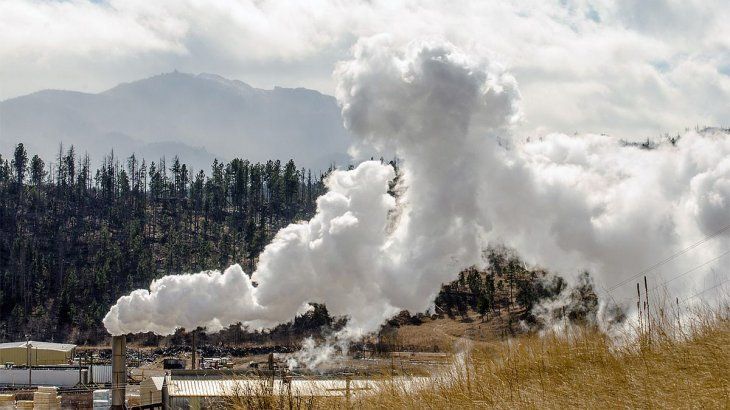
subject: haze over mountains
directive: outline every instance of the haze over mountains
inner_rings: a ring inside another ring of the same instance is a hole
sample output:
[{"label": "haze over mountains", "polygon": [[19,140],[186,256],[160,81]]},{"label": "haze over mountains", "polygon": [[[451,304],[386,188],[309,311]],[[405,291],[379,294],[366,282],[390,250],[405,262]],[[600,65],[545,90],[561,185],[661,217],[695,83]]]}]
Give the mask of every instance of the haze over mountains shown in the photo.
[{"label": "haze over mountains", "polygon": [[79,153],[87,151],[96,162],[113,149],[117,156],[123,158],[133,153],[150,160],[177,155],[190,165],[207,170],[214,158],[227,160],[238,157],[255,161],[295,159],[298,165],[317,170],[326,169],[333,161],[340,165],[347,161],[347,148],[351,142],[349,134],[343,127],[339,108],[334,98],[309,89],[275,88],[271,90],[256,89],[243,82],[209,74],[196,75],[173,72],[121,85],[97,94],[68,91],[46,90],[0,102],[0,153],[9,154],[18,142],[23,142],[31,155],[37,153],[48,159],[55,158],[60,143],[76,146]]}]

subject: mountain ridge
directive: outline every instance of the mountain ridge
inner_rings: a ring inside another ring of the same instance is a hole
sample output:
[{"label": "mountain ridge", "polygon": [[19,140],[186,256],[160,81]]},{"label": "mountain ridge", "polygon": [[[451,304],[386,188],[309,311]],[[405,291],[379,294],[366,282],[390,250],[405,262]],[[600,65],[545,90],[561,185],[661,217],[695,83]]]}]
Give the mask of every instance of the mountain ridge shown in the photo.
[{"label": "mountain ridge", "polygon": [[274,158],[285,160],[292,158],[304,166],[318,170],[324,169],[334,162],[342,164],[348,160],[346,152],[352,138],[342,125],[339,108],[334,97],[304,88],[287,88],[259,89],[239,80],[233,80],[211,73],[191,74],[174,71],[118,85],[98,93],[88,93],[70,90],[43,90],[0,102],[0,151],[8,155],[17,142],[24,142],[30,151],[50,158],[60,143],[74,145],[81,151],[88,151],[95,161],[113,149],[121,156],[136,154],[144,158],[152,155],[149,144],[176,144],[166,156],[181,155],[180,148],[193,158],[185,158],[196,167],[208,166],[213,158],[227,160],[237,156],[258,162]]}]

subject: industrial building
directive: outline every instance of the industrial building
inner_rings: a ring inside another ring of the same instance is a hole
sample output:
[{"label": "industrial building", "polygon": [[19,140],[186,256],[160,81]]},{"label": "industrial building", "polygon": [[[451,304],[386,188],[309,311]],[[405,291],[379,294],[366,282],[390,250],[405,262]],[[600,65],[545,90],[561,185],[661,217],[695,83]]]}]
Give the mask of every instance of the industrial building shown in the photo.
[{"label": "industrial building", "polygon": [[24,342],[4,343],[0,344],[0,386],[46,386],[71,387],[81,384],[103,384],[111,382],[111,366],[102,364],[90,365],[73,364],[76,353],[76,345],[33,341]]},{"label": "industrial building", "polygon": [[297,399],[314,399],[328,403],[333,407],[341,407],[354,398],[373,394],[393,387],[392,381],[399,388],[410,390],[425,387],[430,379],[426,377],[401,377],[386,380],[362,378],[353,378],[351,373],[344,373],[334,377],[293,375],[274,367],[273,354],[269,356],[269,370],[233,369],[171,369],[164,371],[165,375],[144,377],[138,386],[132,386],[129,382],[126,366],[126,336],[112,336],[112,375],[111,390],[105,390],[103,399],[97,400],[113,410],[131,408],[182,410],[215,409],[225,407],[232,400],[243,398],[287,397]]},{"label": "industrial building", "polygon": [[139,398],[141,406],[148,408],[157,406],[170,409],[196,409],[219,408],[225,405],[226,400],[234,396],[251,396],[286,395],[297,397],[309,397],[343,399],[374,391],[378,386],[377,382],[362,380],[336,379],[313,380],[309,379],[270,379],[250,378],[242,379],[208,378],[193,378],[169,376],[152,377],[142,382],[139,387]]},{"label": "industrial building", "polygon": [[0,343],[0,364],[5,365],[11,364],[15,366],[25,366],[29,364],[32,366],[41,366],[70,364],[75,356],[76,345],[33,341],[22,342]]}]

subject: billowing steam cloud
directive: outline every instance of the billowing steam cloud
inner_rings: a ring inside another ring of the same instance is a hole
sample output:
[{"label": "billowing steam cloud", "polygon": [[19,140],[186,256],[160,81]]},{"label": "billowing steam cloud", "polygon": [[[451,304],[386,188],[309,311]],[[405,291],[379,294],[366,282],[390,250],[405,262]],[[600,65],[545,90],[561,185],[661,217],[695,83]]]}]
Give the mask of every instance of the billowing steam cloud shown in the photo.
[{"label": "billowing steam cloud", "polygon": [[[375,330],[384,320],[401,310],[423,311],[430,305],[442,282],[451,281],[461,269],[480,262],[481,250],[490,242],[501,242],[514,247],[530,261],[571,274],[587,267],[604,289],[730,223],[730,136],[725,132],[686,133],[676,145],[667,144],[653,150],[623,147],[610,137],[596,135],[574,136],[554,134],[523,141],[511,141],[508,128],[520,118],[517,82],[497,65],[462,54],[451,45],[438,42],[417,42],[401,48],[386,36],[362,39],[354,49],[354,60],[339,64],[334,72],[339,84],[337,94],[347,127],[360,137],[362,145],[397,153],[403,160],[398,186],[398,201],[387,192],[395,170],[379,162],[364,162],[352,171],[334,171],[327,182],[329,192],[317,200],[317,213],[311,221],[293,224],[281,230],[263,252],[251,280],[237,264],[224,271],[165,277],[152,283],[150,290],[137,290],[119,299],[103,321],[111,334],[151,331],[166,335],[178,328],[204,326],[213,331],[237,322],[259,328],[290,320],[308,307],[307,302],[324,302],[332,314],[349,316],[347,331],[352,335]],[[723,235],[665,266],[667,275],[698,264],[730,244]],[[615,289],[614,293],[627,294],[630,287]],[[702,275],[691,276],[697,286]]]}]

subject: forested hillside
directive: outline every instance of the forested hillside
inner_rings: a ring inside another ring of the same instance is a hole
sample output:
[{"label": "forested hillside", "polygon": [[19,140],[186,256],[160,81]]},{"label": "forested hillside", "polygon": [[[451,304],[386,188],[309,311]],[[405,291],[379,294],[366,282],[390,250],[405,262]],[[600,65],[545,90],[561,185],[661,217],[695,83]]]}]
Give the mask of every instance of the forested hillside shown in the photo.
[{"label": "forested hillside", "polygon": [[[326,174],[313,175],[290,160],[285,165],[276,159],[259,164],[236,158],[227,164],[214,160],[209,171],[193,170],[177,158],[148,161],[134,157],[118,158],[110,153],[95,170],[88,155],[79,156],[73,147],[59,150],[57,157],[50,160],[29,154],[20,143],[11,158],[0,158],[0,341],[23,338],[27,334],[36,339],[97,343],[107,336],[100,321],[117,298],[137,288],[147,288],[153,279],[169,274],[225,268],[236,262],[252,273],[258,256],[277,231],[290,222],[310,219],[316,210],[316,198],[323,193]],[[436,315],[465,319],[471,310],[488,319],[505,315],[510,332],[517,321],[535,322],[530,309],[541,300],[555,298],[567,288],[564,280],[541,269],[530,269],[509,249],[498,247],[485,250],[486,269],[467,268],[454,282],[445,284],[435,301]],[[344,318],[330,318],[324,305],[316,305],[311,313],[269,331],[266,339],[281,341],[300,334],[316,334],[322,326],[342,326]],[[596,307],[591,279],[586,275],[572,297],[575,311],[561,312],[575,320],[583,318]],[[222,340],[264,340],[251,333],[251,337],[221,335]],[[402,312],[389,325],[412,321],[410,313]],[[234,333],[245,331],[236,325]]]},{"label": "forested hillside", "polygon": [[210,170],[192,170],[177,158],[148,161],[135,157],[117,158],[111,153],[98,169],[92,169],[90,157],[76,153],[73,147],[59,150],[57,158],[50,159],[31,156],[20,143],[12,158],[0,158],[0,340],[21,338],[27,333],[36,339],[75,340],[98,340],[106,335],[100,320],[117,298],[135,288],[148,287],[151,280],[168,273],[195,272],[206,269],[223,268],[238,262],[250,271],[259,253],[279,228],[294,220],[309,219],[315,211],[315,200],[324,191],[323,174],[314,175],[290,161],[284,164],[277,160],[254,164],[239,158],[225,164],[214,160]]}]

